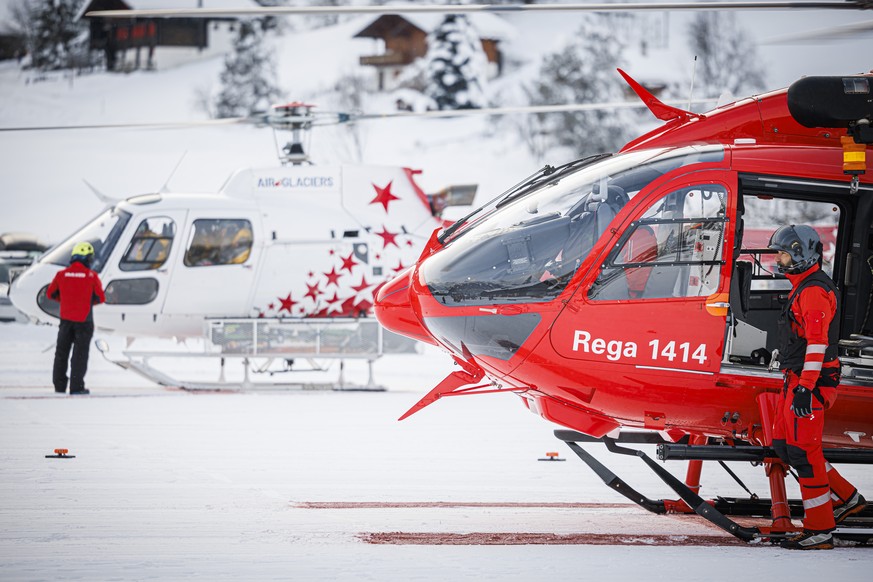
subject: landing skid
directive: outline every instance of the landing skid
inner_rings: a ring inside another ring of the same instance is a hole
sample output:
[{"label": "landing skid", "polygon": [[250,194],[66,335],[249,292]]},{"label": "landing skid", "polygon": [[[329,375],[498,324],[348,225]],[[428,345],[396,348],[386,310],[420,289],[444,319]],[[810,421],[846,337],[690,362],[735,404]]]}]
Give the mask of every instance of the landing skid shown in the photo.
[{"label": "landing skid", "polygon": [[[766,540],[775,541],[789,537],[796,532],[774,532],[767,528],[748,527],[740,525],[726,516],[770,517],[770,500],[753,496],[749,499],[729,498],[720,497],[709,501],[703,499],[683,482],[679,480],[641,450],[619,446],[616,442],[667,445],[657,434],[641,433],[621,434],[618,439],[603,437],[598,439],[570,430],[555,430],[555,436],[566,443],[574,453],[594,471],[609,487],[650,512],[661,514],[674,512],[687,514],[692,511],[732,535],[744,541]],[[578,444],[580,442],[601,442],[612,453],[639,457],[666,484],[680,497],[681,501],[650,499],[634,489]],[[848,519],[832,534],[839,539],[868,544],[873,538],[873,509],[868,508],[863,512]],[[801,517],[803,512],[801,501],[791,501],[789,505],[792,517]],[[709,450],[708,460],[721,460],[713,450],[722,447],[698,446],[692,448],[698,451]],[[755,450],[760,447],[748,447]]]},{"label": "landing skid", "polygon": [[[101,338],[95,341],[96,347],[108,361],[142,376],[160,385],[195,390],[283,389],[355,391],[386,391],[374,381],[373,365],[383,354],[403,350],[405,344],[392,339],[386,351],[383,328],[372,318],[349,319],[345,318],[317,319],[234,318],[204,320],[205,332],[204,341],[195,341],[191,347],[184,343],[162,351],[150,350],[123,350],[123,361],[108,357],[109,344]],[[218,361],[220,366],[217,382],[195,381],[177,378],[157,368],[153,360],[169,361],[181,362]],[[339,371],[336,381],[291,381],[289,372],[326,372],[328,367],[318,362],[337,362]],[[367,362],[367,381],[364,385],[347,382],[345,368],[347,361]],[[226,381],[225,362],[234,360],[242,363],[243,377],[240,381]],[[310,364],[308,369],[300,369],[301,361]],[[289,381],[273,381],[280,377],[289,378]],[[271,379],[258,382],[255,377]]]},{"label": "landing skid", "polygon": [[[368,378],[365,385],[349,383],[345,377],[345,363],[342,359],[338,361],[339,372],[336,380],[323,382],[304,381],[259,381],[251,379],[253,374],[267,375],[271,378],[278,374],[284,374],[293,370],[283,370],[273,371],[269,368],[274,361],[284,361],[277,358],[262,358],[263,362],[258,367],[253,366],[254,360],[244,356],[233,356],[195,353],[128,351],[123,352],[125,360],[117,360],[109,358],[104,350],[100,350],[108,361],[124,369],[134,372],[158,385],[194,391],[242,390],[257,389],[280,389],[355,391],[379,392],[386,391],[385,387],[375,383],[373,372],[373,360],[367,360]],[[216,382],[195,381],[177,378],[160,370],[152,364],[151,359],[178,360],[188,360],[203,359],[220,360],[219,378]],[[225,359],[236,359],[242,363],[244,378],[236,382],[225,380]],[[310,367],[303,372],[327,372],[329,368],[312,359],[297,358],[307,362]]]}]

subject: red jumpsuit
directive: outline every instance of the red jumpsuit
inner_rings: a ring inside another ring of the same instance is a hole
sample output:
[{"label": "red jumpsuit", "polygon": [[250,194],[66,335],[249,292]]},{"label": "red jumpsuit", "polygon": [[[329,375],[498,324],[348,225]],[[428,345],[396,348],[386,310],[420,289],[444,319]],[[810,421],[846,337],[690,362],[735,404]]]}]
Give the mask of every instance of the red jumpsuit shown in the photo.
[{"label": "red jumpsuit", "polygon": [[[787,276],[792,284],[792,293],[783,315],[784,332],[780,347],[781,367],[785,375],[785,388],[775,418],[773,445],[782,460],[794,467],[798,475],[805,514],[804,530],[829,531],[834,528],[833,503],[840,504],[845,502],[855,493],[855,488],[840,475],[824,458],[822,450],[822,438],[824,426],[824,412],[835,403],[840,375],[840,363],[836,353],[838,301],[833,284],[816,265],[801,274]],[[811,416],[797,417],[791,407],[794,395],[793,391],[799,384],[813,392]]]},{"label": "red jumpsuit", "polygon": [[93,335],[92,305],[105,302],[105,296],[98,274],[76,260],[67,268],[57,273],[47,290],[47,296],[60,302],[60,322],[53,371],[53,382],[56,392],[66,392],[68,359],[71,363],[69,383],[71,393],[85,393],[84,379],[87,369],[90,342]]}]

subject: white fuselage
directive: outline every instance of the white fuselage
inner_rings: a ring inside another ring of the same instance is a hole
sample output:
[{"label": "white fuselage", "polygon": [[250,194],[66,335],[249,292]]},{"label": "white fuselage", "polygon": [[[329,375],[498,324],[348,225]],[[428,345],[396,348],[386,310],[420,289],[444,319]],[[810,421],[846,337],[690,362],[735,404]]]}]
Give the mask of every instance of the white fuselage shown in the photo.
[{"label": "white fuselage", "polygon": [[83,239],[94,242],[96,266],[107,293],[107,304],[93,308],[97,327],[130,336],[202,336],[206,318],[251,317],[350,317],[369,313],[376,287],[415,261],[429,235],[442,223],[432,215],[426,196],[415,184],[412,171],[396,167],[360,166],[290,166],[237,171],[216,194],[187,194],[165,193],[135,197],[120,202],[42,257],[15,281],[9,294],[17,307],[35,319],[56,322],[57,304],[39,297],[54,275],[69,262],[69,247]]}]

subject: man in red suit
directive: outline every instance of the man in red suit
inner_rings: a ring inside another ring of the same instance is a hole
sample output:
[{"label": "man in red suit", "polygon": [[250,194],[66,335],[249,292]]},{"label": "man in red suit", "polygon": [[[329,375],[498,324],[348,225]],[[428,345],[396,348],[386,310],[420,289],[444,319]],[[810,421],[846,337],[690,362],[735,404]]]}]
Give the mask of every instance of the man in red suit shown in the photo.
[{"label": "man in red suit", "polygon": [[813,228],[802,224],[779,227],[772,235],[768,247],[778,252],[777,262],[778,270],[786,275],[793,286],[779,321],[780,368],[784,375],[784,388],[774,424],[773,446],[780,458],[797,471],[804,508],[803,533],[780,544],[784,549],[833,549],[832,530],[845,518],[864,509],[866,502],[863,496],[824,459],[822,445],[825,412],[835,403],[841,370],[838,354],[839,328],[839,296],[835,283],[820,269],[821,239]]},{"label": "man in red suit", "polygon": [[47,294],[49,298],[60,302],[60,320],[53,370],[53,384],[57,393],[65,393],[67,385],[67,370],[72,348],[69,383],[71,395],[89,394],[89,390],[85,389],[84,379],[87,369],[90,343],[94,330],[92,311],[93,305],[105,302],[104,292],[99,277],[90,267],[94,254],[93,246],[87,242],[80,242],[73,247],[70,267],[57,273],[48,288]]}]

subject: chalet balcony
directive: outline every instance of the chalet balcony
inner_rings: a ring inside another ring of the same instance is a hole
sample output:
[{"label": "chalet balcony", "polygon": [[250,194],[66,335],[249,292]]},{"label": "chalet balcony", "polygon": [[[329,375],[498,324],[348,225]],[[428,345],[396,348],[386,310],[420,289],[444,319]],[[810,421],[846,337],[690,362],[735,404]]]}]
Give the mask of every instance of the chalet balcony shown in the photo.
[{"label": "chalet balcony", "polygon": [[410,64],[414,59],[414,55],[407,53],[389,52],[381,55],[365,56],[360,57],[360,65],[379,66],[394,66]]}]

